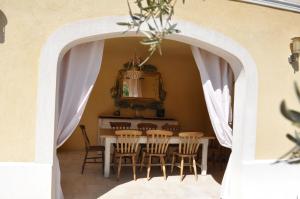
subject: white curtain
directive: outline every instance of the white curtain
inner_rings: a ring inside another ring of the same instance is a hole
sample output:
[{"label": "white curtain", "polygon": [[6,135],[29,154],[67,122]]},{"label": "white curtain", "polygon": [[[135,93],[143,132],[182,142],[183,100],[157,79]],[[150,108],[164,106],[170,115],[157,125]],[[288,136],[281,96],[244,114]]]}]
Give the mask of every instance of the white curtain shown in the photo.
[{"label": "white curtain", "polygon": [[[58,91],[58,104],[56,116],[57,118],[57,124],[55,132],[55,136],[57,148],[61,146],[72,134],[77,126],[81,118],[90,94],[98,76],[102,59],[104,45],[104,41],[97,41],[83,44],[74,47],[64,55],[59,67],[60,69],[58,83],[59,90]],[[54,167],[56,174],[55,182],[56,188],[56,199],[63,199],[63,195],[60,183],[60,173],[59,162],[56,154],[55,153],[54,163]]]},{"label": "white curtain", "polygon": [[[214,131],[216,135],[217,139],[221,145],[228,148],[232,148],[232,130],[231,126],[232,120],[232,107],[233,81],[233,74],[231,69],[229,65],[226,61],[219,57],[213,54],[198,48],[199,47],[192,46],[192,52],[196,63],[200,73],[204,94],[205,99],[209,115]],[[230,194],[230,178],[229,178],[231,170],[231,158],[229,158],[228,164],[223,178],[221,190],[221,198],[225,199],[229,198]]]}]

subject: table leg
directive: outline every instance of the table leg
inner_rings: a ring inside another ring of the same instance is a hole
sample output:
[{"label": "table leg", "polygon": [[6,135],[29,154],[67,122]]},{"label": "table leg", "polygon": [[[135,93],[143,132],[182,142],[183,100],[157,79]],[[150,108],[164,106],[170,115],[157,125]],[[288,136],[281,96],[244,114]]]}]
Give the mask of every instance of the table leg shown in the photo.
[{"label": "table leg", "polygon": [[201,169],[201,175],[206,175],[207,173],[207,162],[208,150],[208,146],[209,140],[204,140],[204,143],[202,145],[202,154]]},{"label": "table leg", "polygon": [[108,178],[110,174],[110,162],[111,156],[110,158],[111,152],[110,154],[111,146],[111,141],[110,143],[109,139],[106,138],[105,141],[105,153],[104,168],[104,177]]}]

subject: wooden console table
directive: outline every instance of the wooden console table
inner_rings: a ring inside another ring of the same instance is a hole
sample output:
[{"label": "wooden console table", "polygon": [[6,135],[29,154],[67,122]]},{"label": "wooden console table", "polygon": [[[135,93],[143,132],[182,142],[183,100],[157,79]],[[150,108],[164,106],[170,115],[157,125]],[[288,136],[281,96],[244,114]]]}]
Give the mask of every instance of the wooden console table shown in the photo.
[{"label": "wooden console table", "polygon": [[138,123],[151,123],[156,124],[158,128],[156,129],[162,129],[162,126],[167,123],[173,125],[178,125],[178,121],[174,119],[168,118],[149,117],[139,118],[135,117],[115,116],[108,116],[102,115],[98,117],[98,129],[97,136],[98,144],[104,145],[104,141],[101,137],[101,129],[112,129],[110,125],[110,122],[130,122],[131,124],[131,129],[138,129],[137,126]]},{"label": "wooden console table", "polygon": [[110,122],[130,122],[131,124],[131,129],[137,129],[137,124],[140,123],[152,123],[157,125],[158,129],[162,129],[162,126],[167,123],[173,125],[178,125],[178,121],[174,119],[167,118],[149,117],[139,118],[133,117],[115,116],[99,116],[98,121],[98,125],[100,129],[111,129]]}]

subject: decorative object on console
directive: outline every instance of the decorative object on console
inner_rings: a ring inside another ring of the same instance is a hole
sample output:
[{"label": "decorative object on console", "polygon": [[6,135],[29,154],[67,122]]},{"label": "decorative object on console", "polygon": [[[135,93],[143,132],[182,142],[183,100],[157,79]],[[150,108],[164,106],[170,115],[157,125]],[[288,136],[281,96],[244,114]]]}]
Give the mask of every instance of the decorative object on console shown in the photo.
[{"label": "decorative object on console", "polygon": [[157,109],[156,112],[156,116],[159,117],[164,117],[165,113],[165,109]]},{"label": "decorative object on console", "polygon": [[141,67],[139,65],[141,59],[135,55],[134,58],[128,62],[124,64],[123,68],[118,72],[117,79],[115,84],[113,88],[111,88],[111,95],[115,102],[117,109],[113,114],[117,116],[120,115],[120,108],[129,108],[134,109],[136,113],[136,117],[142,117],[140,111],[146,109],[160,110],[159,113],[159,117],[164,117],[163,104],[166,97],[166,90],[165,92],[161,74],[157,70],[155,66],[148,64],[146,64]]},{"label": "decorative object on console", "polygon": [[116,105],[115,110],[113,113],[114,116],[120,116],[121,115],[121,111],[119,106],[117,106]]}]

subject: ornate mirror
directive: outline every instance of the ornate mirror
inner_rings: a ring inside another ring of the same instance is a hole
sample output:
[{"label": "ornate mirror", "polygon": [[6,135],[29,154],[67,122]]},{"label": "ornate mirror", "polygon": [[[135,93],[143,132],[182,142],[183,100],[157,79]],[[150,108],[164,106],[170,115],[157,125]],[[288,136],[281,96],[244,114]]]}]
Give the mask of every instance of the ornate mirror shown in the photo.
[{"label": "ornate mirror", "polygon": [[163,103],[165,99],[166,95],[166,91],[164,90],[162,78],[156,67],[152,65],[146,64],[139,68],[139,58],[135,57],[134,59],[129,62],[125,63],[122,69],[118,73],[117,79],[115,85],[111,90],[111,94],[114,99],[117,111],[121,108],[131,108],[137,110],[150,109],[159,110],[163,110]]}]

